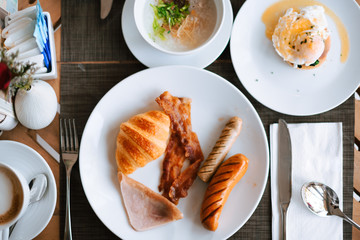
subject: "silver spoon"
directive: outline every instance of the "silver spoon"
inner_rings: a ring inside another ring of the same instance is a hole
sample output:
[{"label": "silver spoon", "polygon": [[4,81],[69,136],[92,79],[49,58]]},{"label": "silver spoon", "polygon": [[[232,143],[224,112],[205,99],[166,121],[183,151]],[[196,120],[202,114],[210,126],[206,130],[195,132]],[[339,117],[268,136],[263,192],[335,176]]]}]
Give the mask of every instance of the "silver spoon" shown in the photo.
[{"label": "silver spoon", "polygon": [[304,203],[310,211],[319,216],[329,216],[334,215],[342,218],[360,230],[360,226],[342,212],[339,208],[339,199],[335,191],[326,185],[321,183],[315,182],[308,182],[310,183],[305,183],[302,187],[301,191],[302,199]]},{"label": "silver spoon", "polygon": [[[47,179],[45,174],[38,174],[31,180],[29,184],[30,192],[30,196],[29,205],[40,200],[44,195],[45,191],[46,193],[47,185]],[[9,227],[9,237],[10,237],[17,223],[16,221],[12,226]]]}]

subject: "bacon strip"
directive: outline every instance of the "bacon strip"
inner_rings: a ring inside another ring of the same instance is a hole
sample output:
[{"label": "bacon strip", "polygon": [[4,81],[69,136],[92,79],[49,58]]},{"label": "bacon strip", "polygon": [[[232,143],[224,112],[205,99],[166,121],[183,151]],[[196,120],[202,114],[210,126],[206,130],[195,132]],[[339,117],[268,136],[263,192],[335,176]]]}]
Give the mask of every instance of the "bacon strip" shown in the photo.
[{"label": "bacon strip", "polygon": [[173,133],[170,137],[165,153],[165,157],[163,161],[163,165],[162,174],[160,181],[159,190],[161,193],[163,190],[163,196],[170,200],[169,194],[165,194],[170,192],[170,188],[175,179],[180,175],[183,164],[185,160],[185,149],[181,148],[181,144],[176,136]]},{"label": "bacon strip", "polygon": [[[163,109],[166,114],[170,117],[171,123],[171,136],[165,153],[165,157],[163,163],[163,172],[160,180],[159,191],[163,191],[163,196],[167,198],[174,203],[177,204],[179,199],[187,196],[187,192],[195,180],[200,166],[204,158],[196,133],[192,132],[191,117],[191,99],[187,98],[178,98],[173,96],[168,92],[166,91],[157,98],[156,101]],[[185,160],[189,160],[189,167],[181,172]]]}]

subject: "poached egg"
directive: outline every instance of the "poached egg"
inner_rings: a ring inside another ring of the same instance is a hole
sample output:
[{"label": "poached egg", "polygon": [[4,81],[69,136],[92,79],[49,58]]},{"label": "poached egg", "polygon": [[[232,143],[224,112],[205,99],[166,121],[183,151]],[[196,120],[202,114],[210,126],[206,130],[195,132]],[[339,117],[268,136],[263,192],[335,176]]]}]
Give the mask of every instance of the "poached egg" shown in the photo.
[{"label": "poached egg", "polygon": [[277,53],[284,59],[282,60],[292,63],[296,67],[299,65],[303,65],[308,66],[315,63],[323,53],[325,49],[325,41],[330,35],[324,9],[322,6],[308,6],[296,11],[291,8],[287,10],[284,16],[280,17],[278,23],[275,28],[272,38],[273,45]]}]

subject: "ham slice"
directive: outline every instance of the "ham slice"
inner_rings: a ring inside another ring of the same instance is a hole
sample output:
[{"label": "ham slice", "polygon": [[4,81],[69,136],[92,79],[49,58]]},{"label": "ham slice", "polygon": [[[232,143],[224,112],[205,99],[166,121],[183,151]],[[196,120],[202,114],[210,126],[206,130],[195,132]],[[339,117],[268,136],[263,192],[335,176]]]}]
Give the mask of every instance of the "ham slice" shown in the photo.
[{"label": "ham slice", "polygon": [[178,220],[183,218],[183,215],[177,207],[171,202],[167,199],[144,185],[125,175],[118,171],[118,178],[120,183],[120,187],[124,204],[131,226],[137,231],[143,231],[151,229],[165,224],[174,221]]}]

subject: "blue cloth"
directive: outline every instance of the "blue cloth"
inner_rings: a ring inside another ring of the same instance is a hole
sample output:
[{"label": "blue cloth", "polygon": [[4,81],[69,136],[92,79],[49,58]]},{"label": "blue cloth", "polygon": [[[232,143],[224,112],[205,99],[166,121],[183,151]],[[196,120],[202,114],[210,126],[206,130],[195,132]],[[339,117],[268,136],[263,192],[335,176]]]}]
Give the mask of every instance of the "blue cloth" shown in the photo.
[{"label": "blue cloth", "polygon": [[37,16],[35,28],[33,35],[35,37],[36,41],[41,53],[43,54],[44,58],[44,63],[46,67],[48,70],[48,72],[51,71],[51,55],[49,38],[49,34],[46,16],[43,13],[39,0],[37,2],[36,8],[37,10]]}]

